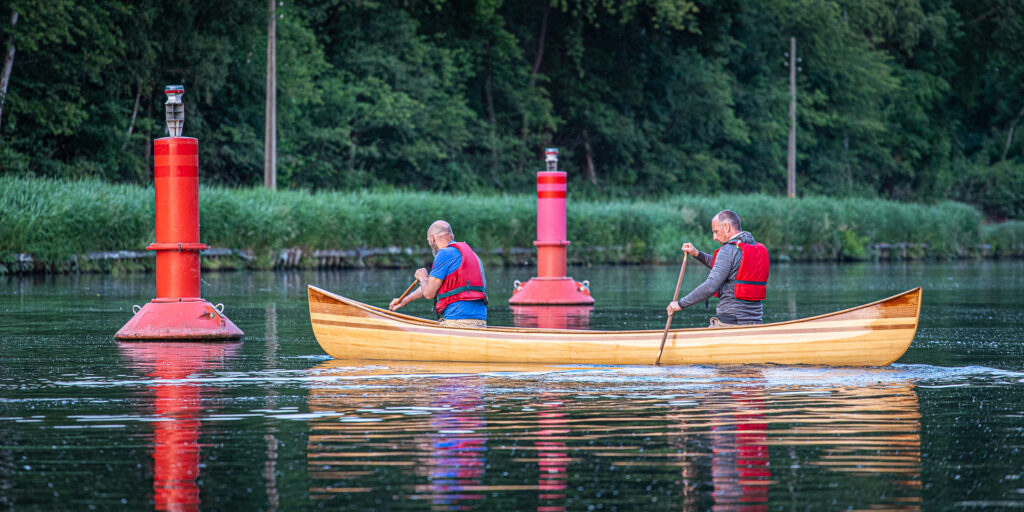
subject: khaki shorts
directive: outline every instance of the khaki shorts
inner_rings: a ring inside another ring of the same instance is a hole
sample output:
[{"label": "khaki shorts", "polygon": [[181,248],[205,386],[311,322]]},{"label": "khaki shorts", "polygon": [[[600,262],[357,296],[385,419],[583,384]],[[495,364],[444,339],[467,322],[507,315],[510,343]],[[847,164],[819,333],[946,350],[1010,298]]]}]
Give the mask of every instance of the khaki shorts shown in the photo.
[{"label": "khaki shorts", "polygon": [[443,327],[468,328],[486,328],[487,326],[485,320],[473,319],[446,319],[442,318],[439,322],[439,325]]},{"label": "khaki shorts", "polygon": [[731,324],[722,322],[716,317],[710,317],[709,328],[717,328],[731,326],[738,324]]}]

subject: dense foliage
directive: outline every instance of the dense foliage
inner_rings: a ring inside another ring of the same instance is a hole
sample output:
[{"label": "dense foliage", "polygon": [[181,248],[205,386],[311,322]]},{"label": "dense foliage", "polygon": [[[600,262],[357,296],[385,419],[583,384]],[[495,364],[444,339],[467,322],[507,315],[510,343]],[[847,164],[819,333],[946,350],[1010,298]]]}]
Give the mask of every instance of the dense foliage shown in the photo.
[{"label": "dense foliage", "polygon": [[[971,202],[995,219],[1024,217],[1024,61],[1024,6],[1017,0],[526,0],[284,0],[277,10],[279,186],[314,190],[389,187],[439,191],[529,191],[544,146],[559,146],[575,192],[589,196],[656,197],[678,194],[759,193],[778,195],[784,191],[789,92],[786,59],[790,36],[798,39],[798,191],[802,194],[933,201],[952,199]],[[200,138],[202,174],[207,184],[252,185],[262,183],[267,1],[0,0],[0,44],[17,49],[0,123],[0,174],[92,178],[143,184],[150,180],[152,138],[163,136],[163,84],[186,84],[186,135]]]},{"label": "dense foliage", "polygon": [[[793,200],[763,194],[710,196],[673,196],[650,201],[569,199],[569,259],[589,263],[629,263],[678,262],[680,244],[689,240],[707,252],[718,246],[710,237],[709,218],[725,207],[742,215],[743,227],[768,246],[775,259],[829,261],[869,259],[875,244],[913,244],[907,258],[943,258],[981,256],[979,244],[988,242],[996,256],[1020,256],[1024,245],[1024,222],[1007,222],[984,232],[980,212],[960,203],[944,202],[929,206],[874,199],[807,196]],[[214,247],[251,250],[257,258],[252,265],[273,264],[272,251],[298,247],[308,256],[317,249],[393,248],[426,250],[425,231],[431,221],[442,218],[451,220],[457,239],[468,241],[485,256],[501,248],[506,263],[512,263],[509,248],[532,248],[535,237],[535,198],[531,195],[496,195],[395,191],[335,191],[312,194],[306,191],[203,187],[200,194],[201,240]],[[142,250],[154,237],[153,189],[135,185],[109,184],[97,180],[69,181],[32,178],[0,177],[0,265],[18,253],[29,253],[38,260],[55,263],[93,251]],[[412,251],[380,263],[390,265],[420,264],[426,256]],[[462,214],[469,207],[474,215]]]}]

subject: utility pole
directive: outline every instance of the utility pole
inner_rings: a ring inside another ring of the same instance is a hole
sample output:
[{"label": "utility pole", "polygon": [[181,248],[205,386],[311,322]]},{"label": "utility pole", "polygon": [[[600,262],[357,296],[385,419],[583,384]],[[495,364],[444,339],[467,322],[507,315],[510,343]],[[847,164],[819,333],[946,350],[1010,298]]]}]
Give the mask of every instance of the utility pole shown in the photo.
[{"label": "utility pole", "polygon": [[265,150],[264,187],[272,190],[276,190],[276,151],[277,147],[276,126],[276,100],[277,96],[276,85],[276,4],[277,0],[269,0],[269,10],[267,56],[266,101],[265,126]]},{"label": "utility pole", "polygon": [[796,47],[796,38],[791,36],[790,43],[789,61],[790,81],[790,103],[789,107],[790,127],[788,142],[788,164],[787,197],[791,198],[795,198],[796,194],[796,177],[795,173],[796,169],[796,74],[797,70]]}]

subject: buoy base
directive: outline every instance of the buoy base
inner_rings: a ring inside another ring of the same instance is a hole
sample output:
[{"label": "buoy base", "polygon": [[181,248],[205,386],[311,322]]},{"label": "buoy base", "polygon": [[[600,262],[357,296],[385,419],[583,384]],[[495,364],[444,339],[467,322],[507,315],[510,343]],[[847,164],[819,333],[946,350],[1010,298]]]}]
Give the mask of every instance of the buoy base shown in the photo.
[{"label": "buoy base", "polygon": [[166,340],[201,341],[238,340],[245,334],[209,302],[196,297],[194,300],[168,301],[164,299],[156,299],[142,307],[113,337],[119,340]]},{"label": "buoy base", "polygon": [[594,303],[594,299],[590,294],[586,283],[577,282],[570,277],[549,278],[545,277],[534,277],[515,289],[509,301],[511,305],[590,305]]},{"label": "buoy base", "polygon": [[589,328],[590,315],[593,309],[593,305],[512,305],[511,309],[513,314],[513,324],[517,327],[527,327],[553,329],[564,329],[585,330]]}]

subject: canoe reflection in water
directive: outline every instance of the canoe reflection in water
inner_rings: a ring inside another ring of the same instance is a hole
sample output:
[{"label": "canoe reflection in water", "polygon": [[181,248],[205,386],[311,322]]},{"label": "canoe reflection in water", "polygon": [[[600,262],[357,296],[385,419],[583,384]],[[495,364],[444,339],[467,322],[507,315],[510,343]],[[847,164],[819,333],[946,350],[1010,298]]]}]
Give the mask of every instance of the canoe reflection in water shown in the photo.
[{"label": "canoe reflection in water", "polygon": [[437,510],[531,509],[552,512],[591,506],[669,510],[760,511],[800,503],[832,503],[838,508],[918,511],[920,504],[920,426],[917,399],[910,382],[898,378],[895,371],[780,367],[652,368],[436,363],[373,363],[333,360],[313,368],[308,406],[318,417],[310,422],[308,453],[311,498],[379,508],[407,500],[427,500]]},{"label": "canoe reflection in water", "polygon": [[153,399],[154,414],[158,421],[152,422],[154,430],[153,451],[154,467],[154,510],[197,511],[201,508],[197,482],[200,466],[200,419],[203,408],[203,397],[199,385],[183,381],[198,371],[223,368],[224,360],[238,351],[242,342],[223,343],[153,342],[119,342],[118,347],[120,354],[127,359],[131,368],[146,372],[147,376],[157,379],[157,383],[149,386]]}]

